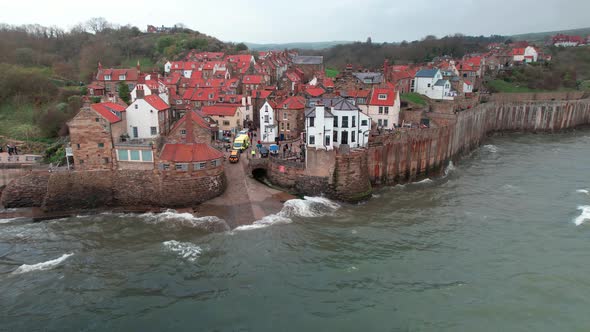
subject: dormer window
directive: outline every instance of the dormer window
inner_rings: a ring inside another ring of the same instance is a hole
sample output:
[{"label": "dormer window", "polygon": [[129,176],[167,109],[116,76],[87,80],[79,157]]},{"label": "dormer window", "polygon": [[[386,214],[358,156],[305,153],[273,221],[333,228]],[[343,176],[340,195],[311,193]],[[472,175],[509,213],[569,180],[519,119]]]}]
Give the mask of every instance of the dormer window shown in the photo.
[{"label": "dormer window", "polygon": [[119,80],[123,81],[124,80],[126,79],[126,75],[119,75]]},{"label": "dormer window", "polygon": [[283,106],[284,109],[287,109],[287,105],[286,102]]},{"label": "dormer window", "polygon": [[104,79],[108,81],[109,80],[111,80],[111,75],[106,75],[105,74]]},{"label": "dormer window", "polygon": [[214,97],[214,95],[213,94],[209,94],[208,97],[209,99],[213,99]]},{"label": "dormer window", "polygon": [[268,112],[268,105],[265,105],[265,112]]},{"label": "dormer window", "polygon": [[387,98],[387,94],[379,94],[378,97],[379,100],[386,100]]}]

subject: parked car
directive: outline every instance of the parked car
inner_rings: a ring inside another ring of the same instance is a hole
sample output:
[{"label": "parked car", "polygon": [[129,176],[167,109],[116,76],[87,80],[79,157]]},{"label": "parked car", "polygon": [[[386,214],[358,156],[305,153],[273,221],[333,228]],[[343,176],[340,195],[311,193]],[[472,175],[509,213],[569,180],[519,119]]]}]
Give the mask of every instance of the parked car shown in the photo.
[{"label": "parked car", "polygon": [[232,150],[230,153],[229,159],[230,163],[238,163],[239,161],[240,156],[240,152],[237,150]]},{"label": "parked car", "polygon": [[259,152],[262,158],[265,158],[269,156],[269,151],[266,147],[262,146],[259,148]]}]

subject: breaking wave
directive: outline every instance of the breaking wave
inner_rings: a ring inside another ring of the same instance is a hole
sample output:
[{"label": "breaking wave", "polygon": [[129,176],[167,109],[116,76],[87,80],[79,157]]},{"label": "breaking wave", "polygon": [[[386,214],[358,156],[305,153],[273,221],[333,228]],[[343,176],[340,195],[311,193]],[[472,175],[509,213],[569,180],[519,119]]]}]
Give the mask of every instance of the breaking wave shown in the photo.
[{"label": "breaking wave", "polygon": [[22,265],[12,272],[14,274],[18,274],[30,272],[35,271],[47,270],[55,267],[64,261],[68,258],[74,254],[72,253],[68,254],[65,254],[58,258],[44,262],[39,263],[30,265],[26,264]]},{"label": "breaking wave", "polygon": [[492,153],[496,153],[498,152],[498,148],[495,145],[489,144],[488,145],[484,145],[483,148],[484,149],[489,152]]},{"label": "breaking wave", "polygon": [[161,213],[153,213],[151,212],[138,215],[144,222],[154,224],[165,223],[188,227],[202,228],[221,231],[230,229],[225,221],[225,220],[212,216],[197,217],[190,213],[179,213],[174,210],[168,210]]},{"label": "breaking wave", "polygon": [[589,195],[590,193],[587,189],[580,189],[576,190],[577,193],[581,193],[584,194]]},{"label": "breaking wave", "polygon": [[18,218],[10,218],[4,219],[0,219],[0,224],[10,223],[18,220],[22,220],[24,218],[20,218],[16,217]]},{"label": "breaking wave", "polygon": [[580,215],[574,220],[575,225],[579,226],[579,225],[583,224],[586,220],[590,220],[590,206],[579,206],[578,209],[582,211]]},{"label": "breaking wave", "polygon": [[201,247],[189,242],[181,242],[174,240],[169,240],[171,241],[166,241],[162,243],[164,247],[168,250],[177,254],[182,258],[187,260],[193,262],[201,255],[202,251]]},{"label": "breaking wave", "polygon": [[426,178],[426,179],[416,182],[412,183],[415,184],[428,184],[433,182],[434,181],[429,178]]},{"label": "breaking wave", "polygon": [[456,170],[456,168],[451,160],[448,165],[444,170],[444,176],[442,177],[447,177],[450,173]]},{"label": "breaking wave", "polygon": [[303,199],[293,199],[286,201],[281,211],[276,214],[269,215],[257,221],[250,225],[245,225],[235,228],[236,231],[250,230],[264,228],[272,225],[281,224],[287,224],[293,222],[292,217],[305,217],[310,218],[330,215],[340,208],[339,204],[323,197],[306,197]]}]

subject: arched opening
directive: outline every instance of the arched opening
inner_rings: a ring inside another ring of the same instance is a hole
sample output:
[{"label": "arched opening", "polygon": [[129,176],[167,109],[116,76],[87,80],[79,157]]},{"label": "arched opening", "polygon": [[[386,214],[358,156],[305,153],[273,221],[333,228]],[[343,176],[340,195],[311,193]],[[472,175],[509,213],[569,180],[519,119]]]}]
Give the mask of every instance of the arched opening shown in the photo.
[{"label": "arched opening", "polygon": [[262,168],[257,168],[252,170],[252,174],[255,179],[264,183],[266,179],[267,175],[267,173],[266,169]]}]

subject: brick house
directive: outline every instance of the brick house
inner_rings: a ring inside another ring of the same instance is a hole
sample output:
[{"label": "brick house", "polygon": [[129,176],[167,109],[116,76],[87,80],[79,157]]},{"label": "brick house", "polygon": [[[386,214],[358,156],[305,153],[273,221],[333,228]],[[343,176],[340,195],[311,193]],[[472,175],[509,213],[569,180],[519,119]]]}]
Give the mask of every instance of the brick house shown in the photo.
[{"label": "brick house", "polygon": [[243,92],[250,92],[258,89],[262,87],[263,85],[263,77],[260,75],[245,75],[242,80],[242,84]]},{"label": "brick house", "polygon": [[129,88],[129,91],[132,91],[137,83],[140,72],[139,63],[136,68],[118,69],[103,69],[101,64],[99,62],[97,73],[92,83],[88,87],[88,94],[92,96],[115,95],[118,91],[118,86],[120,82],[127,84]]},{"label": "brick house", "polygon": [[[172,144],[187,143],[194,142],[210,144],[216,138],[217,132],[217,125],[207,120],[194,111],[189,111],[179,120],[175,124],[168,135],[166,136],[165,141]],[[192,132],[192,138],[188,135]]]},{"label": "brick house", "polygon": [[114,142],[120,138],[126,131],[125,107],[114,103],[106,102],[83,107],[74,118],[67,123],[70,133],[70,137],[75,167],[80,170],[97,170],[112,169],[113,165],[113,156]]},{"label": "brick house", "polygon": [[276,102],[276,106],[275,111],[277,114],[278,133],[281,140],[298,138],[304,130],[305,120],[305,113],[304,115],[306,100],[300,96],[293,96],[281,101]]}]

